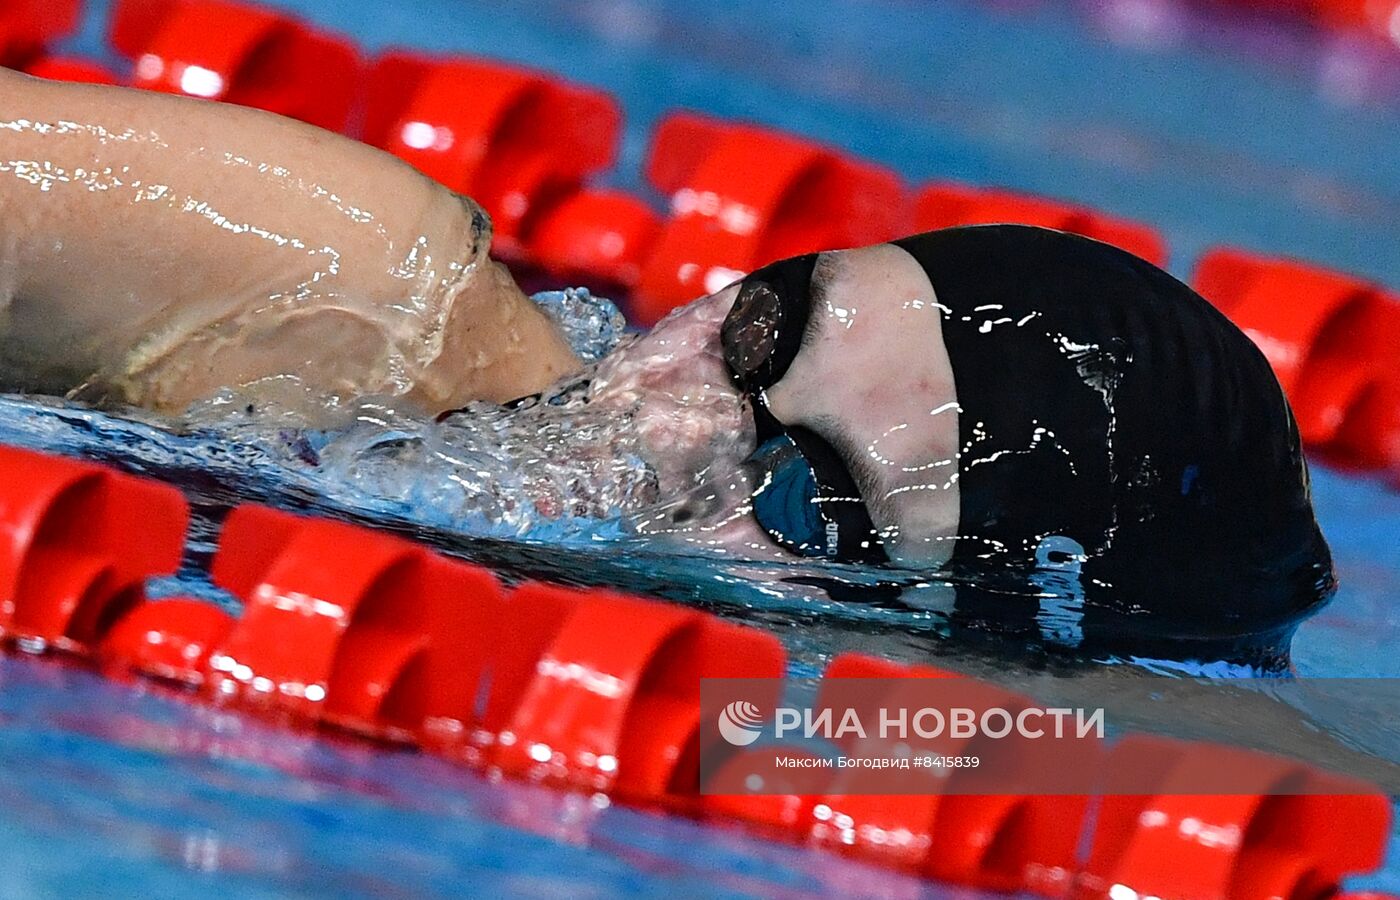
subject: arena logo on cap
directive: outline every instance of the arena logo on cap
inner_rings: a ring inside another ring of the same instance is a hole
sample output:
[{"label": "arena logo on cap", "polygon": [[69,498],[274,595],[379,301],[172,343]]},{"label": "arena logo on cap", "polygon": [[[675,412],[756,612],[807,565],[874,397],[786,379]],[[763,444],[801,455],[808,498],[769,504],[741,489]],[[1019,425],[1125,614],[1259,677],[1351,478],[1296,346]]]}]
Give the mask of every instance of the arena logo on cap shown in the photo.
[{"label": "arena logo on cap", "polygon": [[745,700],[737,700],[729,703],[721,709],[717,722],[721,736],[733,746],[747,746],[753,743],[761,736],[763,718],[759,709],[755,704]]}]

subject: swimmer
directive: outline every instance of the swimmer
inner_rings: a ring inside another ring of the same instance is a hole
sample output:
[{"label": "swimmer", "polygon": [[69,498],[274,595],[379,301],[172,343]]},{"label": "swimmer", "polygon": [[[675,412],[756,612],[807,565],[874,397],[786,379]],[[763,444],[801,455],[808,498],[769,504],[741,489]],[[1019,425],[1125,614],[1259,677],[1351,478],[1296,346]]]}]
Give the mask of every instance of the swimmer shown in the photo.
[{"label": "swimmer", "polygon": [[938,572],[957,586],[953,615],[1082,647],[1103,636],[1151,632],[1187,640],[1280,640],[1333,590],[1330,555],[1312,513],[1307,472],[1292,415],[1266,360],[1243,334],[1184,284],[1127,252],[1061,232],[1012,225],[950,229],[856,250],[809,255],[775,263],[691,304],[587,370],[487,253],[490,227],[480,210],[383,153],[297,123],[250,110],[108,88],[48,84],[0,70],[0,356],[9,385],[174,411],[226,389],[257,403],[315,414],[369,393],[399,399],[427,417],[475,400],[507,401],[548,389],[627,427],[655,482],[630,519],[634,529],[700,552],[860,565],[909,581]]}]

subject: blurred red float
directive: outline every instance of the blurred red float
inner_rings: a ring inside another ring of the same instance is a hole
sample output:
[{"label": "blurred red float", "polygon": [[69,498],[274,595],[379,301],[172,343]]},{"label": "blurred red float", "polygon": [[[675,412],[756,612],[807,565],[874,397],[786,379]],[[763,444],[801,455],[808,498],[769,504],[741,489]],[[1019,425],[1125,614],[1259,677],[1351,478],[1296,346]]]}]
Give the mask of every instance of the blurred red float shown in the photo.
[{"label": "blurred red float", "polygon": [[41,56],[24,67],[24,71],[31,75],[52,80],[107,85],[119,84],[117,76],[102,65],[84,60],[57,56]]},{"label": "blurred red float", "polygon": [[604,290],[619,288],[629,291],[639,282],[643,265],[660,230],[661,219],[644,201],[621,192],[604,190],[585,190],[565,198],[542,212],[531,231],[526,249],[530,260],[554,276]]},{"label": "blurred red float", "polygon": [[902,184],[893,172],[804,138],[752,125],[727,122],[684,111],[666,116],[656,128],[647,165],[648,181],[670,197],[670,214],[647,260],[631,308],[640,324],[651,325],[672,309],[696,297],[719,290],[751,270],[780,259],[809,252],[866,245],[897,237],[906,230],[908,219]]},{"label": "blurred red float", "polygon": [[1365,468],[1380,469],[1387,472],[1395,486],[1400,487],[1400,370],[1393,369],[1369,382],[1356,399],[1345,411],[1343,423],[1325,449],[1340,459]]},{"label": "blurred red float", "polygon": [[[1283,897],[1322,897],[1334,895],[1343,876],[1373,871],[1382,861],[1389,833],[1390,804],[1372,785],[1324,773],[1293,761],[1236,748],[1131,734],[1120,741],[1111,754],[1089,857],[1071,893],[1076,900],[1150,896],[1197,900],[1261,900]],[[1121,793],[1114,785],[1142,785],[1145,775],[1154,775],[1160,788],[1155,796]],[[1182,786],[1193,790],[1218,782],[1220,794],[1177,793]]]},{"label": "blurred red float", "polygon": [[1197,289],[1252,338],[1270,362],[1293,407],[1303,439],[1335,461],[1365,468],[1386,468],[1400,478],[1400,402],[1396,396],[1397,373],[1400,369],[1400,299],[1361,279],[1299,261],[1261,256],[1230,248],[1214,248],[1200,259],[1194,280]]},{"label": "blurred red float", "polygon": [[1088,208],[1037,196],[998,189],[980,189],[954,183],[935,183],[927,186],[918,193],[916,200],[916,226],[919,231],[966,225],[1005,223],[1033,225],[1071,232],[1115,245],[1159,266],[1166,265],[1167,249],[1164,239],[1151,227],[1104,214]]},{"label": "blurred red float", "polygon": [[332,130],[344,129],[359,85],[360,65],[357,50],[349,40],[312,27],[295,18],[264,7],[230,0],[120,0],[113,15],[109,40],[118,51],[135,62],[131,84],[141,88],[245,105],[296,118]]},{"label": "blurred red float", "polygon": [[1389,42],[1400,44],[1400,0],[1214,0],[1218,5],[1240,7],[1266,14],[1277,14],[1307,20],[1331,28],[1369,32]]},{"label": "blurred red float", "polygon": [[536,216],[579,190],[586,176],[612,164],[621,127],[621,114],[614,100],[605,93],[500,62],[462,57],[432,58],[404,52],[390,52],[375,62],[368,81],[363,139],[393,153],[450,188],[475,198],[493,218],[497,249],[508,256],[522,254]]},{"label": "blurred red float", "polygon": [[74,30],[81,9],[79,0],[6,0],[0,6],[0,66],[22,67],[31,61],[47,46]]}]

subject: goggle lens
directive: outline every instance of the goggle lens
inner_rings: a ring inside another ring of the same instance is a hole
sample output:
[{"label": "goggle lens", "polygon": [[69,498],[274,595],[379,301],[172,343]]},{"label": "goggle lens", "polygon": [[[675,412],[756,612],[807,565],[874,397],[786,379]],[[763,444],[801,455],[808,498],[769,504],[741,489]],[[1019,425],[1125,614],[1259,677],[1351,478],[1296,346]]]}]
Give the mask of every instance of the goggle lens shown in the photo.
[{"label": "goggle lens", "polygon": [[725,360],[731,371],[743,386],[752,390],[761,389],[773,357],[778,335],[782,330],[784,317],[781,298],[768,283],[746,281],[723,324],[721,334]]}]

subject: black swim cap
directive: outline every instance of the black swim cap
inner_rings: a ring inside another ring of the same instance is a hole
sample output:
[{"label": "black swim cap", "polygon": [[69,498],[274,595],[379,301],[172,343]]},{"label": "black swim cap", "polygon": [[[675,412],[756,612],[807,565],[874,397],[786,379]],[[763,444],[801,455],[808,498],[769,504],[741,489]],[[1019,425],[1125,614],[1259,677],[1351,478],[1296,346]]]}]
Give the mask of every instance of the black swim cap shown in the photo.
[{"label": "black swim cap", "polygon": [[998,225],[943,230],[895,241],[922,265],[934,288],[960,409],[960,528],[950,571],[1016,571],[1024,589],[1010,594],[959,587],[959,612],[1033,623],[1046,612],[1033,596],[1049,571],[1074,571],[1085,600],[1081,625],[1086,633],[1158,633],[1164,637],[1213,639],[1285,634],[1329,595],[1334,585],[1329,552],[1312,511],[1308,474],[1290,408],[1265,358],[1244,334],[1190,288],[1156,267],[1113,246],[1062,232],[1022,226]]}]

